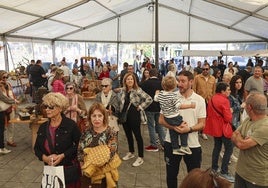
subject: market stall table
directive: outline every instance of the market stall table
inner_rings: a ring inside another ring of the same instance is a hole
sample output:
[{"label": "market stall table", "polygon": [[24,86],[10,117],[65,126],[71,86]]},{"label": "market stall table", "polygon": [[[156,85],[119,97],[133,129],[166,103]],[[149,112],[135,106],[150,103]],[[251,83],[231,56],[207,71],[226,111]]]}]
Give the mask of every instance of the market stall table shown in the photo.
[{"label": "market stall table", "polygon": [[30,118],[30,120],[22,120],[18,117],[14,119],[12,119],[8,122],[10,123],[19,124],[29,124],[30,126],[30,127],[32,134],[32,150],[34,147],[37,135],[37,132],[39,128],[39,126],[49,120],[47,119],[49,118],[38,117],[38,120],[37,120],[33,117]]}]

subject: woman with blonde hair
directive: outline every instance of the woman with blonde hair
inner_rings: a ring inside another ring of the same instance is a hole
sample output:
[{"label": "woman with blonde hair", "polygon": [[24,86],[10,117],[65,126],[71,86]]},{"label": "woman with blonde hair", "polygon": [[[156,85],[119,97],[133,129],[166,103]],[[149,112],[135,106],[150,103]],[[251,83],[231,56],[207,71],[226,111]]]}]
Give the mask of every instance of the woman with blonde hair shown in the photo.
[{"label": "woman with blonde hair", "polygon": [[[14,119],[15,117],[16,106],[14,105],[12,105],[7,111],[6,109],[5,116],[5,122],[7,137],[7,145],[12,147],[16,147],[17,146],[15,142],[14,141],[14,137],[15,127],[13,123],[11,123],[7,122],[11,119]],[[15,100],[16,98],[16,97],[12,89],[11,83],[7,82],[8,77],[8,73],[4,71],[0,73],[0,81],[3,86],[3,90],[5,95],[10,98]]]},{"label": "woman with blonde hair", "polygon": [[12,124],[8,124],[9,119],[13,117],[11,116],[16,114],[14,112],[15,109],[13,104],[15,104],[17,102],[15,98],[15,96],[12,91],[12,89],[10,85],[7,81],[8,77],[8,73],[6,71],[2,70],[0,72],[0,100],[5,103],[8,104],[10,104],[10,107],[6,110],[1,110],[0,113],[0,154],[6,154],[11,152],[11,150],[5,148],[4,139],[4,135],[5,127],[6,125],[7,133],[7,144],[10,146],[15,147],[16,145],[14,142],[13,137],[14,139],[14,125]]},{"label": "woman with blonde hair", "polygon": [[36,142],[34,148],[35,154],[39,160],[44,162],[44,165],[53,166],[64,166],[64,172],[66,188],[80,188],[80,181],[81,171],[79,163],[77,159],[77,149],[79,141],[81,134],[75,122],[72,120],[66,117],[63,113],[69,105],[69,101],[65,96],[60,93],[51,92],[43,97],[43,104],[42,104],[45,108],[48,119],[48,122],[43,123],[39,128],[37,135]]}]

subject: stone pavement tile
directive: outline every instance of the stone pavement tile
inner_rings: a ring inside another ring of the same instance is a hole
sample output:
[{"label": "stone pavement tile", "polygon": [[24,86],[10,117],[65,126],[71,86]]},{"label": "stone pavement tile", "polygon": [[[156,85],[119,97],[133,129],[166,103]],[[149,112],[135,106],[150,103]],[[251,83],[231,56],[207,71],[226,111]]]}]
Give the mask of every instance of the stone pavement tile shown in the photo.
[{"label": "stone pavement tile", "polygon": [[9,169],[8,170],[4,168],[0,168],[0,177],[1,175],[0,183],[1,184],[1,182],[5,182],[3,183],[2,183],[3,185],[6,181],[7,182],[18,173],[19,173],[19,172],[15,170]]},{"label": "stone pavement tile", "polygon": [[[5,183],[7,184],[1,185],[1,188],[29,188],[28,185],[28,183],[24,183],[18,182],[8,181],[10,182]],[[40,187],[40,185],[37,187],[36,188]]]},{"label": "stone pavement tile", "polygon": [[[42,178],[43,163],[36,158],[31,148],[31,131],[28,125],[16,125],[16,136],[15,140],[18,145],[16,148],[11,148],[12,152],[7,155],[0,155],[0,187],[3,188],[9,187],[22,188],[35,188],[40,187],[41,178]],[[136,158],[131,159],[128,161],[123,161],[119,169],[119,177],[118,188],[146,188],[151,187],[162,188],[166,188],[166,175],[164,158],[164,154],[162,151],[156,152],[152,152],[144,151],[144,164],[138,167],[131,167]],[[209,140],[204,140],[200,139],[203,151],[202,156],[202,168],[207,170],[211,165],[211,156],[213,145],[213,138],[209,136]],[[120,127],[119,138],[119,156],[123,157],[128,150],[126,138],[122,127]],[[183,160],[180,166],[180,170],[178,180],[180,183],[187,174],[187,170]],[[149,141],[148,131],[146,126],[141,126],[144,143],[144,146],[148,145]],[[235,162],[229,165],[230,172],[233,174],[235,168]],[[239,152],[236,148],[234,152],[237,157]],[[135,142],[135,154],[137,158],[136,140]],[[221,164],[221,158],[218,163]]]},{"label": "stone pavement tile", "polygon": [[119,178],[118,187],[121,188],[128,188],[135,187],[136,179],[136,173],[130,172],[129,169],[127,173],[127,171],[122,172],[119,168],[120,173],[119,174]]},{"label": "stone pavement tile", "polygon": [[136,187],[161,187],[161,181],[159,172],[158,171],[154,173],[137,173],[136,180]]}]

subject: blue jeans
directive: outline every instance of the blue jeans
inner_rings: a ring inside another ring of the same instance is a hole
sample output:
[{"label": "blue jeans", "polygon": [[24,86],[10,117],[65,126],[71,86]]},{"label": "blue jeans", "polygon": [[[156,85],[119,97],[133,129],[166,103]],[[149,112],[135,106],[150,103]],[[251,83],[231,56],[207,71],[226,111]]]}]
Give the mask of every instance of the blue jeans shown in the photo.
[{"label": "blue jeans", "polygon": [[160,114],[159,112],[155,112],[145,111],[147,118],[148,132],[149,130],[150,143],[151,145],[156,147],[157,145],[156,133],[157,133],[160,141],[160,143],[162,146],[164,145],[165,131],[163,126],[159,124],[159,118]]},{"label": "blue jeans", "polygon": [[225,150],[222,161],[221,169],[221,173],[225,174],[228,173],[228,166],[230,158],[233,152],[233,145],[231,139],[227,138],[223,136],[221,137],[214,137],[214,146],[212,154],[212,169],[216,171],[217,171],[219,167],[218,164],[219,155],[222,147],[222,143],[224,146]]},{"label": "blue jeans", "polygon": [[164,154],[166,165],[166,177],[167,187],[170,188],[178,188],[178,176],[180,167],[180,163],[182,159],[185,163],[187,168],[187,172],[190,172],[192,169],[201,167],[202,155],[202,151],[201,147],[194,148],[190,148],[192,152],[192,154],[190,155],[174,155],[172,152],[172,148],[171,143],[167,142],[165,142],[164,145]]},{"label": "blue jeans", "polygon": [[[187,147],[185,146],[188,146],[188,133],[181,134],[173,130],[169,130],[170,134],[171,144],[172,142],[172,147],[173,149],[177,149],[179,148],[178,139],[180,136],[181,146]],[[172,118],[168,118],[164,117],[165,121],[169,124],[173,126],[178,126],[183,122],[182,118],[183,117],[179,115],[177,116]]]}]

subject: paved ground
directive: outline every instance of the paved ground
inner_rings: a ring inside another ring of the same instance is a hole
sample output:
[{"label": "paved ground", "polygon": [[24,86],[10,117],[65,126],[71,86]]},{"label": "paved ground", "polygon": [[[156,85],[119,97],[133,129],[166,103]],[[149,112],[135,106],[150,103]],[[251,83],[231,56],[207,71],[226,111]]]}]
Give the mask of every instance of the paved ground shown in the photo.
[{"label": "paved ground", "polygon": [[[15,148],[11,148],[7,146],[7,148],[12,150],[12,152],[6,155],[0,155],[0,188],[36,188],[40,187],[42,169],[43,163],[38,160],[32,152],[31,143],[31,130],[27,124],[22,125],[16,125],[16,138],[15,140],[18,146]],[[132,159],[128,161],[123,161],[119,169],[120,174],[119,187],[122,188],[147,188],[151,187],[158,188],[166,188],[165,173],[165,164],[163,158],[163,152],[149,152],[145,151],[145,161],[143,165],[139,167],[132,167],[131,165],[135,159]],[[206,169],[211,166],[211,157],[213,140],[210,137],[209,140],[205,141],[200,138],[203,150],[203,156],[202,168]],[[119,137],[119,155],[122,157],[127,151],[127,145],[124,132],[120,130]],[[147,126],[142,126],[142,132],[145,145],[149,143]],[[182,162],[179,178],[179,182],[187,174],[185,165]],[[230,172],[234,174],[235,162],[230,165]],[[237,156],[237,150],[235,152]]]},{"label": "paved ground", "polygon": [[[31,131],[28,125],[16,125],[16,143],[19,145],[15,148],[6,147],[13,150],[11,153],[6,155],[0,155],[0,188],[35,188],[40,187],[41,176],[42,172],[42,162],[38,161],[34,154],[32,153],[31,144]],[[132,167],[131,165],[135,159],[131,159],[130,161],[124,161],[120,167],[120,175],[119,188],[146,188],[150,187],[159,188],[166,188],[165,175],[165,164],[163,158],[163,152],[149,152],[145,151],[145,163],[139,167]],[[212,140],[211,138],[207,141],[201,140],[203,151],[203,158],[202,167],[205,169],[210,166],[211,156]],[[121,131],[119,135],[120,146],[119,147],[119,153],[122,157],[127,151],[127,146],[125,137],[123,132]],[[143,125],[142,130],[145,144],[148,144],[148,134],[147,127]],[[185,176],[186,172],[185,165],[182,165],[179,177],[179,181]],[[230,166],[230,171],[234,173],[234,162]]]}]

